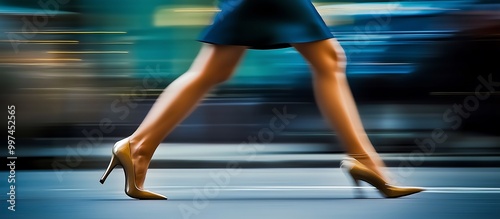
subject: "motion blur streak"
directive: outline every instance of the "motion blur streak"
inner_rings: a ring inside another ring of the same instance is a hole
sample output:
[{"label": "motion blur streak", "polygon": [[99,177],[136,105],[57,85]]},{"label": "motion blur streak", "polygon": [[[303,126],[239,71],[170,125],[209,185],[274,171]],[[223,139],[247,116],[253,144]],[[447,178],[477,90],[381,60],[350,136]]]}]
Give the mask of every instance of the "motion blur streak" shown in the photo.
[{"label": "motion blur streak", "polygon": [[[36,0],[0,0],[0,93],[2,106],[14,104],[16,108],[18,168],[23,176],[19,204],[40,215],[45,208],[40,202],[49,193],[58,199],[54,203],[67,204],[72,211],[59,209],[48,215],[58,219],[77,211],[73,218],[86,218],[83,210],[93,206],[90,200],[106,201],[97,207],[103,213],[102,218],[109,218],[112,212],[101,206],[115,206],[115,200],[127,198],[110,186],[121,184],[123,179],[113,173],[107,188],[96,187],[98,172],[105,168],[112,142],[129,135],[139,124],[161,91],[188,68],[200,47],[195,38],[218,11],[214,1],[192,0],[149,0],[140,2],[129,0],[71,0],[50,9]],[[500,204],[498,199],[500,156],[500,66],[498,62],[500,51],[500,6],[499,0],[370,1],[358,0],[343,2],[322,0],[313,2],[348,55],[348,78],[370,139],[392,169],[396,181],[430,188],[427,193],[399,202],[395,200],[390,206],[399,206],[398,218],[412,218],[404,213],[405,208],[415,218],[430,217],[429,209],[441,208],[443,213],[439,218],[499,217],[492,209]],[[242,187],[242,191],[222,190],[208,208],[199,211],[198,218],[250,218],[249,209],[256,212],[252,218],[293,218],[298,215],[319,218],[339,214],[350,218],[349,210],[366,204],[372,211],[387,210],[374,216],[386,218],[392,210],[381,201],[359,203],[355,200],[335,200],[352,198],[350,188],[332,192],[323,185],[341,189],[350,185],[337,169],[343,149],[318,112],[312,91],[310,68],[293,48],[267,51],[249,51],[234,77],[228,82],[212,90],[193,114],[182,123],[162,144],[151,165],[152,185],[171,198],[191,202],[191,187],[205,185],[210,168],[225,168],[228,162],[237,161],[245,174],[235,176],[230,185]],[[297,116],[283,131],[275,134],[272,143],[258,144],[256,159],[251,161],[236,148],[268,125],[275,108],[284,108]],[[316,188],[321,191],[299,189],[285,192],[273,187],[267,191],[247,192],[253,186]],[[159,208],[148,207],[154,217],[168,211],[181,218],[175,206],[161,211],[160,204],[154,203]],[[442,142],[431,142],[437,129],[448,137]],[[90,142],[88,151],[82,152],[80,142]],[[53,171],[54,163],[65,165],[66,169]],[[368,216],[370,211],[359,211],[354,216]],[[135,204],[119,202],[125,207],[136,208]],[[102,131],[103,124],[110,126],[112,131]],[[7,151],[2,149],[0,155],[7,158]],[[262,206],[261,198],[271,205]],[[438,207],[431,204],[438,198]],[[304,205],[304,213],[297,211]],[[60,203],[67,199],[74,202]]]}]

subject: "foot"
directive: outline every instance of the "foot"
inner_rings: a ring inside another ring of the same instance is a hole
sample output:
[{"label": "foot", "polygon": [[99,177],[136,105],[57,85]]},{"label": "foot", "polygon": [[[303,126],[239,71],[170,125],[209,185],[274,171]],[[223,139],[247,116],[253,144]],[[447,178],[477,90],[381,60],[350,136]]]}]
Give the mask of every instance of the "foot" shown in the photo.
[{"label": "foot", "polygon": [[130,147],[132,159],[132,162],[134,166],[135,176],[136,185],[138,189],[143,190],[144,188],[144,183],[149,165],[152,157],[152,154],[151,154],[146,151],[145,151],[140,142],[140,141],[136,140],[131,137],[130,138]]},{"label": "foot", "polygon": [[382,195],[387,198],[396,198],[405,196],[413,194],[420,192],[424,190],[423,188],[411,187],[400,187],[391,185],[376,173],[367,167],[356,159],[347,159],[342,161],[341,168],[345,170],[351,177],[354,181],[357,187],[359,186],[359,182],[362,181],[366,182],[377,188]]},{"label": "foot", "polygon": [[354,155],[348,155],[350,156],[358,161],[362,164],[369,169],[374,172],[384,180],[390,183],[390,181],[385,172],[383,169],[385,166],[383,162],[381,160],[377,155],[361,154],[356,154]]}]

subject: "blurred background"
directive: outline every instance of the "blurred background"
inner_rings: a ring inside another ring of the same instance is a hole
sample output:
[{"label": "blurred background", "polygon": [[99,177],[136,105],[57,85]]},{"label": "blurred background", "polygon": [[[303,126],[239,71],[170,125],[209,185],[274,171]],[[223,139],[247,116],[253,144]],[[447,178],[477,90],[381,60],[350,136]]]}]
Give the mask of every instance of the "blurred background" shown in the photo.
[{"label": "blurred background", "polygon": [[[150,0],[139,3],[128,0],[57,0],[50,1],[0,0],[0,60],[2,105],[16,104],[17,113],[17,155],[24,160],[19,168],[50,168],[55,159],[63,162],[70,156],[83,158],[74,168],[102,168],[108,158],[111,143],[133,132],[163,89],[188,68],[201,46],[195,39],[217,11],[217,2],[197,0]],[[485,0],[403,1],[313,1],[321,15],[345,49],[348,56],[348,77],[368,133],[375,146],[389,161],[411,154],[426,156],[423,165],[472,166],[478,165],[495,166],[500,164],[499,122],[500,66],[497,59],[500,49],[500,1]],[[336,166],[324,154],[341,154],[343,149],[319,114],[312,92],[310,68],[293,48],[267,51],[250,51],[232,80],[211,91],[197,110],[165,140],[165,145],[157,155],[152,167],[202,167],[229,159],[243,158],[249,154],[238,152],[237,145],[257,137],[256,144],[266,143],[254,151],[270,158],[260,162],[248,162],[249,166]],[[260,131],[268,130],[269,122],[276,114],[272,109],[297,115],[283,131],[272,133],[271,140],[258,138]],[[447,137],[447,141],[425,145],[425,139],[431,139],[435,130],[443,130]],[[90,142],[83,151],[81,142]],[[297,163],[296,159],[305,160],[303,164]]]},{"label": "blurred background", "polygon": [[[319,113],[312,93],[310,68],[294,49],[249,51],[234,77],[210,92],[196,110],[166,138],[154,156],[145,187],[169,196],[172,202],[123,202],[130,199],[123,194],[123,174],[115,170],[103,186],[97,182],[108,162],[112,145],[135,130],[163,89],[187,70],[202,44],[194,40],[218,11],[217,2],[212,0],[0,0],[0,102],[2,106],[16,105],[16,190],[18,210],[14,214],[3,208],[0,218],[33,218],[41,215],[52,218],[135,218],[139,217],[212,218],[497,218],[500,204],[500,85],[500,0],[383,1],[379,0],[313,1],[319,12],[346,51],[348,58],[347,75],[369,137],[391,170],[396,183],[426,187],[426,192],[398,200],[354,200],[348,179],[338,169],[344,150]],[[9,190],[7,166],[2,164],[0,187]],[[285,124],[285,130],[273,130],[269,123],[277,119]],[[373,190],[364,189],[369,199],[382,197]],[[238,174],[227,176],[231,165],[242,168]],[[8,149],[0,149],[2,160],[7,164]],[[283,120],[283,114],[293,115],[293,119]]]}]

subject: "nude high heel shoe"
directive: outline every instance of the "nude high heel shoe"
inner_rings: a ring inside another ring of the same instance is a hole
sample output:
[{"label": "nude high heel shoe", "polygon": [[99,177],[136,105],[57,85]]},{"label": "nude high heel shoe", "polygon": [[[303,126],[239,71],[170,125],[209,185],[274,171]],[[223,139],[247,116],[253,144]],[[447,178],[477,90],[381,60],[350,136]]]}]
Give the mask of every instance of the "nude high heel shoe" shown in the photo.
[{"label": "nude high heel shoe", "polygon": [[138,189],[135,182],[135,176],[134,165],[132,161],[130,146],[129,138],[125,138],[125,139],[118,141],[114,146],[112,150],[112,155],[111,160],[106,170],[100,180],[101,184],[103,184],[112,170],[118,165],[122,165],[125,175],[125,192],[129,197],[139,199],[145,199],[166,200],[168,197],[146,190]]},{"label": "nude high heel shoe", "polygon": [[351,157],[344,159],[341,163],[341,168],[350,175],[357,187],[361,180],[368,183],[375,187],[384,197],[389,198],[396,198],[418,193],[425,190],[423,188],[411,187],[399,187],[392,185],[388,184],[384,179],[361,163],[356,159]]}]

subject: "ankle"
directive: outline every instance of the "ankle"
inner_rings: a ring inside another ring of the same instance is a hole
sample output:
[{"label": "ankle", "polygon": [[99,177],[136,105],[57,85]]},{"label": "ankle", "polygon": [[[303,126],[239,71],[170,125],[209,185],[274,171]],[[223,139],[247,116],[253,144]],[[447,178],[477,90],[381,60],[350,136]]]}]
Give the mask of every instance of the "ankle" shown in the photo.
[{"label": "ankle", "polygon": [[374,154],[367,152],[363,150],[360,151],[352,152],[347,153],[348,156],[360,161],[363,160],[371,160],[373,158]]},{"label": "ankle", "polygon": [[386,180],[388,179],[386,176],[385,171],[383,171],[384,166],[382,162],[378,156],[378,154],[364,153],[358,153],[356,154],[348,154],[348,155],[364,165],[369,169],[371,170],[381,177]]},{"label": "ankle", "polygon": [[130,136],[129,139],[132,156],[137,157],[137,156],[144,157],[152,157],[152,153],[144,146],[147,145],[148,145],[146,140],[142,139],[144,138],[139,138],[135,136]]},{"label": "ankle", "polygon": [[347,155],[357,160],[368,159],[370,158],[370,155],[367,153],[351,153],[347,154]]}]

